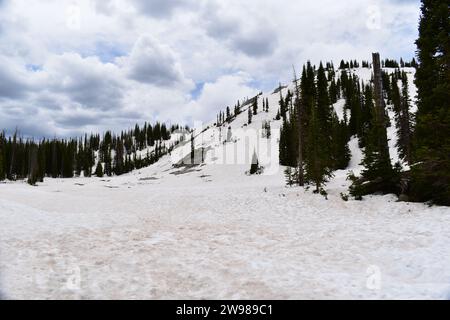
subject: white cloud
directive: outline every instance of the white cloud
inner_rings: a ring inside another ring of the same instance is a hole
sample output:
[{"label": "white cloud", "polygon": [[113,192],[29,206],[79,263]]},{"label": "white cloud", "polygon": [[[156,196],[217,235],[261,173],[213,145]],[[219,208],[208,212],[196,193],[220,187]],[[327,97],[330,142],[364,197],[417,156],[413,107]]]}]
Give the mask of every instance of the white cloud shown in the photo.
[{"label": "white cloud", "polygon": [[124,88],[125,86],[121,78],[121,71],[116,65],[109,63],[101,63],[97,57],[92,57],[82,58],[79,54],[73,53],[67,53],[60,55],[51,57],[44,65],[42,71],[38,73],[40,80],[44,83],[39,87],[43,90],[47,89],[55,93],[61,94],[68,97],[74,103],[76,103],[83,107],[93,109],[108,110],[115,109],[120,107]]},{"label": "white cloud", "polygon": [[19,99],[24,97],[26,93],[29,88],[28,80],[26,76],[26,70],[15,65],[11,63],[11,60],[0,56],[0,101],[6,99]]},{"label": "white cloud", "polygon": [[215,82],[205,83],[201,94],[198,98],[190,103],[188,107],[194,120],[199,121],[210,121],[215,119],[215,116],[218,111],[223,111],[228,105],[231,109],[236,104],[238,100],[242,101],[244,99],[254,96],[257,92],[256,88],[252,88],[250,84],[252,80],[250,76],[242,72],[240,72],[235,74],[223,76],[219,78]]},{"label": "white cloud", "polygon": [[160,18],[164,18],[169,16],[176,10],[180,8],[184,8],[189,7],[195,5],[195,1],[191,0],[150,0],[152,1],[144,0],[132,0],[133,4],[135,5],[137,10],[147,15],[154,17]]},{"label": "white cloud", "polygon": [[123,63],[127,65],[128,72],[130,77],[137,81],[163,87],[176,86],[179,84],[188,84],[189,82],[184,76],[182,69],[173,52],[169,47],[158,42],[154,37],[148,36],[142,36],[137,41],[133,48],[129,57],[123,60]]},{"label": "white cloud", "polygon": [[[419,2],[402,0],[352,0],[341,2],[330,0],[280,2],[275,0],[198,0],[143,1],[105,0],[45,0],[3,0],[0,12],[0,128],[14,129],[18,125],[25,134],[76,134],[91,130],[124,129],[138,122],[170,119],[174,121],[213,120],[217,111],[235,103],[235,100],[256,91],[255,84],[269,90],[280,81],[290,80],[292,63],[299,67],[308,60],[317,63],[321,60],[369,59],[371,51],[380,51],[385,58],[413,57],[419,12]],[[79,28],[73,28],[67,8],[74,5],[79,13]],[[380,12],[377,29],[370,28],[374,10]],[[198,96],[192,97],[193,84],[205,84]]]}]

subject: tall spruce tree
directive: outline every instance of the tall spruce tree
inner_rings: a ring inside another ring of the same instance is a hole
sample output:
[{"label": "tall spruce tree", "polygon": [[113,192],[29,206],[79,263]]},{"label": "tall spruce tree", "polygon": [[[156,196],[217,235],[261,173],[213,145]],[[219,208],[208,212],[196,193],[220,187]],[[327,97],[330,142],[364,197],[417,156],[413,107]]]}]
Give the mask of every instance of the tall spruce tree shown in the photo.
[{"label": "tall spruce tree", "polygon": [[372,114],[370,127],[364,139],[365,144],[364,157],[362,163],[364,167],[360,178],[352,177],[353,182],[350,188],[350,192],[356,199],[360,199],[365,195],[378,192],[385,193],[398,193],[399,177],[399,172],[392,167],[389,152],[387,139],[385,106],[383,92],[383,87],[379,54],[373,54],[374,78],[374,103],[373,108],[367,100],[365,105],[372,107],[371,113]]},{"label": "tall spruce tree", "polygon": [[349,139],[347,127],[345,123],[340,121],[338,117],[334,111],[332,118],[332,126],[331,133],[332,137],[331,148],[331,154],[333,163],[332,166],[334,170],[341,170],[346,169],[349,163],[351,157],[351,153],[348,144]]},{"label": "tall spruce tree", "polygon": [[249,173],[252,175],[257,174],[259,170],[259,161],[255,150],[252,157],[251,167]]},{"label": "tall spruce tree", "polygon": [[39,178],[39,173],[40,171],[38,165],[38,147],[32,142],[29,148],[29,155],[28,162],[29,160],[28,173],[28,177],[27,181],[29,185],[34,185],[38,182]]},{"label": "tall spruce tree", "polygon": [[194,165],[195,163],[195,148],[194,133],[192,133],[191,136],[191,155],[190,153],[191,160],[191,164]]},{"label": "tall spruce tree", "polygon": [[363,88],[362,106],[361,121],[361,129],[357,130],[360,132],[359,139],[359,144],[361,148],[364,148],[366,145],[370,130],[372,126],[375,106],[374,103],[373,88],[370,84],[366,84]]},{"label": "tall spruce tree", "polygon": [[330,102],[328,90],[328,82],[326,76],[325,70],[321,62],[318,69],[317,76],[317,116],[320,129],[322,135],[322,139],[325,145],[323,146],[324,150],[324,157],[328,157],[328,166],[331,167],[332,165],[332,154],[331,150],[332,142],[332,120],[333,110]]},{"label": "tall spruce tree", "polygon": [[4,161],[4,157],[6,145],[5,144],[4,137],[3,133],[0,133],[0,181],[4,180],[5,178]]},{"label": "tall spruce tree", "polygon": [[283,99],[282,89],[281,82],[279,85],[280,100],[279,98],[279,112],[282,119],[285,120],[287,111],[286,109],[285,102],[284,97]]},{"label": "tall spruce tree", "polygon": [[114,172],[116,175],[120,175],[124,173],[124,149],[123,142],[121,139],[117,139],[116,143],[114,163]]},{"label": "tall spruce tree", "polygon": [[306,122],[304,118],[306,115],[304,111],[304,105],[301,98],[301,94],[299,81],[294,67],[294,82],[295,88],[294,109],[296,112],[296,118],[291,120],[297,122],[297,136],[298,142],[297,165],[297,182],[299,186],[304,186],[305,181],[304,176],[304,161],[305,135],[305,128]]},{"label": "tall spruce tree", "polygon": [[[110,147],[108,147],[105,153],[104,158],[105,165],[104,170],[104,174],[106,174],[108,176],[112,176],[112,165],[111,152],[109,148]],[[136,155],[135,153],[134,155]]]},{"label": "tall spruce tree", "polygon": [[450,73],[450,13],[448,1],[422,0],[421,17],[419,28],[419,37],[416,43],[417,47],[418,63],[415,82],[418,90],[418,110],[416,116],[416,125],[414,135],[414,156],[415,164],[412,168],[411,194],[414,200],[423,201],[431,201],[437,204],[450,205]]},{"label": "tall spruce tree", "polygon": [[253,111],[253,115],[257,115],[258,111],[258,97],[254,97],[256,98],[254,99],[252,107]]},{"label": "tall spruce tree", "polygon": [[[327,81],[322,64],[317,75],[317,86],[315,79],[315,68],[308,62],[302,73],[301,85],[301,93],[302,97],[300,103],[303,109],[302,114],[305,137],[305,149],[304,156],[305,174],[305,182],[316,187],[315,192],[322,192],[322,188],[328,178],[332,176],[329,144],[330,140],[331,128],[330,123],[323,123],[322,120],[328,121],[329,117],[328,111],[329,105],[327,86]],[[327,127],[327,131],[322,130]]]},{"label": "tall spruce tree", "polygon": [[330,167],[328,149],[325,145],[326,140],[327,142],[326,136],[322,131],[317,109],[317,106],[312,106],[310,113],[310,117],[307,132],[307,136],[305,169],[306,173],[305,174],[306,182],[315,186],[315,193],[321,193],[323,185],[325,184],[332,175],[332,171]]},{"label": "tall spruce tree", "polygon": [[396,147],[398,148],[400,157],[407,163],[411,163],[411,126],[412,128],[410,109],[410,102],[408,88],[408,81],[407,76],[405,72],[403,72],[401,77],[402,79],[402,90],[400,99],[399,108],[395,112],[395,116],[397,132],[397,142]]},{"label": "tall spruce tree", "polygon": [[101,163],[100,160],[97,164],[95,172],[95,175],[100,178],[104,177],[103,176],[103,168]]}]

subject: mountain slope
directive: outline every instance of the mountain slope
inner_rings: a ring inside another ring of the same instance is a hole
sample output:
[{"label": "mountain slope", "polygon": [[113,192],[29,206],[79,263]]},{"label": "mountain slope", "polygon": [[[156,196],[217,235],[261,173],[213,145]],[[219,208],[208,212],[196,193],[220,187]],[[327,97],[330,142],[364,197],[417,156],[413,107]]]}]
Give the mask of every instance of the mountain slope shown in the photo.
[{"label": "mountain slope", "polygon": [[[261,128],[263,121],[272,121],[272,132],[276,143],[276,129],[282,123],[273,120],[277,112],[279,95],[268,93],[262,95],[269,98],[270,112],[254,115],[252,124],[246,127],[247,115],[245,111],[231,123],[232,141],[226,142],[228,126],[196,130],[195,150],[208,149],[205,163],[194,166],[175,166],[182,158],[190,159],[191,145],[188,136],[185,144],[153,165],[118,177],[102,178],[48,179],[37,187],[31,187],[23,183],[0,183],[0,290],[4,298],[30,298],[75,299],[83,298],[122,299],[128,298],[147,299],[355,299],[450,298],[450,258],[447,252],[450,245],[450,210],[445,207],[428,207],[423,204],[400,203],[392,195],[367,197],[362,201],[342,201],[339,194],[347,190],[346,170],[338,171],[328,185],[329,200],[304,189],[286,187],[282,167],[275,171],[268,170],[278,163],[277,149],[266,159],[267,139],[252,135],[250,131]],[[265,174],[248,176],[245,172],[250,169],[251,157],[225,165],[221,160],[239,145],[251,155],[256,149]],[[353,156],[349,169],[358,170],[361,156],[356,138],[350,141]],[[370,77],[369,70],[355,70]],[[262,141],[260,149],[256,148],[258,140]]]}]

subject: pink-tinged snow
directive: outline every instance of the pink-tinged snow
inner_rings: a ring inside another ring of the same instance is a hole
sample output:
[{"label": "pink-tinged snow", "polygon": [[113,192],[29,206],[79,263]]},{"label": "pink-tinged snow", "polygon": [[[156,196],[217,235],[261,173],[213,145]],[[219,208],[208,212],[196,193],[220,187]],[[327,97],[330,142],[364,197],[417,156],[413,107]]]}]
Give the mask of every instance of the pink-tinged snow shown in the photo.
[{"label": "pink-tinged snow", "polygon": [[37,188],[18,183],[0,185],[0,256],[1,288],[4,298],[86,299],[182,299],[340,299],[405,298],[446,299],[450,292],[450,209],[441,207],[428,207],[422,204],[398,203],[393,196],[372,196],[361,202],[341,200],[339,194],[346,189],[345,172],[339,172],[329,186],[329,200],[298,188],[285,188],[281,173],[273,176],[245,176],[243,172],[249,168],[242,166],[205,166],[183,174],[171,175],[178,170],[156,165],[127,176],[103,180],[98,179],[48,180]]},{"label": "pink-tinged snow", "polygon": [[[348,170],[338,171],[327,186],[328,200],[303,189],[285,187],[283,168],[257,176],[246,176],[250,163],[220,164],[236,148],[240,141],[250,152],[267,153],[268,139],[245,140],[252,130],[261,128],[262,121],[271,121],[274,132],[281,124],[274,120],[279,95],[268,95],[271,108],[269,114],[260,112],[247,127],[247,113],[243,112],[232,124],[232,142],[225,142],[228,127],[223,127],[221,132],[211,128],[195,141],[195,147],[211,147],[206,156],[207,164],[189,168],[173,168],[179,150],[182,157],[190,152],[190,142],[152,166],[120,177],[104,178],[48,179],[37,187],[31,187],[21,182],[0,184],[0,294],[3,298],[20,299],[278,299],[450,299],[450,208],[397,202],[393,195],[367,197],[362,201],[342,201],[340,193],[346,193],[349,183],[346,179],[349,170],[359,173],[362,154],[356,137],[349,144],[353,157]],[[278,162],[277,150],[271,157],[260,162],[268,167]]]}]

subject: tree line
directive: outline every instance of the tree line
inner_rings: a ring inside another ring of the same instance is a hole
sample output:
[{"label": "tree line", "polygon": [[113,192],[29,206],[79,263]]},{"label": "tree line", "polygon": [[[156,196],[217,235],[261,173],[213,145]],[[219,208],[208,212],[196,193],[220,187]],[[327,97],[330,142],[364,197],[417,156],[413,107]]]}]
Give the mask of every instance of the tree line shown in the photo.
[{"label": "tree line", "polygon": [[[99,177],[117,175],[121,175],[154,163],[161,157],[171,151],[178,142],[167,144],[173,132],[180,129],[180,125],[174,125],[168,128],[166,124],[157,122],[153,125],[145,123],[143,127],[136,125],[134,129],[122,131],[119,136],[107,130],[102,136],[98,134],[85,135],[84,137],[67,139],[43,139],[39,141],[21,138],[17,130],[12,136],[6,137],[5,133],[0,133],[0,181],[5,179],[12,180],[27,179],[28,183],[33,185],[38,182],[42,182],[45,177],[60,178],[71,178],[75,176],[89,177],[95,175]],[[147,153],[141,152],[147,148]],[[190,130],[186,126],[183,130]]]},{"label": "tree line", "polygon": [[[406,61],[402,58],[400,58],[400,62],[394,59],[386,59],[381,62],[381,66],[384,68],[402,68],[409,67],[416,68],[418,64],[414,56],[410,61]],[[371,62],[363,60],[360,64],[357,60],[353,60],[347,61],[341,60],[339,67],[340,70],[349,69],[359,68],[360,66],[363,68],[372,68]],[[327,63],[327,69],[334,69],[332,63]]]}]

